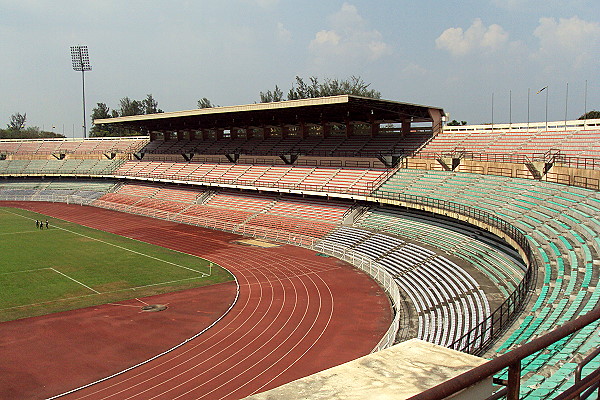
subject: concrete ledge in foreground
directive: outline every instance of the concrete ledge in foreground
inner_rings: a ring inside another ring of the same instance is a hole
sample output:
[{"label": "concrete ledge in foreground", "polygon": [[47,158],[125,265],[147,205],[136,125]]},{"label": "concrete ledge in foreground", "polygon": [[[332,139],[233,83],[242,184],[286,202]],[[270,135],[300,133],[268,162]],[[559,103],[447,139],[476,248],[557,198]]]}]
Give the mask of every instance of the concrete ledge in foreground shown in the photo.
[{"label": "concrete ledge in foreground", "polygon": [[[295,399],[318,400],[326,399],[331,400],[396,400],[405,399],[480,365],[488,361],[482,358],[463,353],[417,339],[412,339],[381,351],[292,382],[271,390],[248,397],[247,400],[288,400]],[[492,379],[488,379],[454,396],[453,399],[482,399],[492,394]]]}]

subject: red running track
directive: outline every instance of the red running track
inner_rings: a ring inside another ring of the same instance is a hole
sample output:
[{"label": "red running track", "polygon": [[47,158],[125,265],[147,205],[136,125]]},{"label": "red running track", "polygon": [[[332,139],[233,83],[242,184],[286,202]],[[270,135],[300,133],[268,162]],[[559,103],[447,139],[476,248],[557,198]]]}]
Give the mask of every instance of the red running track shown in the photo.
[{"label": "red running track", "polygon": [[[203,257],[227,268],[237,277],[240,287],[238,301],[228,314],[215,325],[197,338],[169,353],[127,372],[62,397],[66,399],[239,399],[368,354],[387,329],[391,320],[391,309],[386,294],[369,277],[337,259],[319,257],[309,250],[288,246],[267,249],[233,244],[240,236],[86,206],[31,202],[18,205],[47,215]],[[60,374],[60,361],[55,364],[54,375]]]}]

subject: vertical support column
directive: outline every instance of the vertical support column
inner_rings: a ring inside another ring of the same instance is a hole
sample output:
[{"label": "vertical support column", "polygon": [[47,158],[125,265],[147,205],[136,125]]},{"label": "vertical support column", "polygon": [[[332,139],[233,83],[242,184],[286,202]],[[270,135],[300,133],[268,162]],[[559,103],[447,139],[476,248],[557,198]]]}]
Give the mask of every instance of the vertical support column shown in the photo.
[{"label": "vertical support column", "polygon": [[308,130],[306,125],[304,122],[300,122],[299,126],[300,128],[300,135],[302,139],[306,139],[309,135],[308,134]]},{"label": "vertical support column", "polygon": [[411,128],[411,120],[409,119],[404,119],[402,122],[402,135],[403,137],[407,136],[410,132]]},{"label": "vertical support column", "polygon": [[190,132],[189,130],[189,140],[193,141],[194,140],[196,139],[196,132],[195,130],[191,130]]},{"label": "vertical support column", "polygon": [[185,132],[183,131],[178,131],[176,132],[177,136],[177,140],[179,141],[184,140],[184,136]]},{"label": "vertical support column", "polygon": [[155,141],[157,138],[157,132],[155,131],[151,131],[149,137],[150,135],[150,141]]},{"label": "vertical support column", "polygon": [[325,122],[321,123],[322,133],[323,131],[323,137],[329,137],[331,132],[331,126],[327,123],[323,123]]},{"label": "vertical support column", "polygon": [[509,366],[508,377],[507,396],[507,400],[519,400],[520,390],[520,386],[521,364],[519,360],[516,363]]},{"label": "vertical support column", "polygon": [[350,120],[347,119],[345,122],[345,127],[346,137],[349,137],[353,135],[354,129],[352,128],[354,128]]},{"label": "vertical support column", "polygon": [[165,142],[170,140],[171,138],[171,132],[169,131],[165,131],[163,132],[164,140]]},{"label": "vertical support column", "polygon": [[379,123],[371,122],[370,125],[371,136],[374,137],[378,135],[379,133],[380,124]]}]

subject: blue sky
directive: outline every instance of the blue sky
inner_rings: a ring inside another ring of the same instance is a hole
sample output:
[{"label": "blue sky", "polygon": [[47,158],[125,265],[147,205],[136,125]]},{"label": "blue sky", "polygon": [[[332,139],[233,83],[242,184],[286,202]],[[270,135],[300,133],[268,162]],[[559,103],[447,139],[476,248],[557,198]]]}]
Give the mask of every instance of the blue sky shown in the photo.
[{"label": "blue sky", "polygon": [[[494,0],[436,1],[380,0],[376,1],[206,0],[197,1],[29,0],[0,0],[0,126],[5,127],[14,112],[27,113],[28,126],[38,126],[71,136],[82,136],[81,74],[72,70],[69,47],[79,44],[88,46],[93,70],[86,74],[87,116],[98,101],[116,109],[121,97],[141,99],[151,92],[165,111],[193,109],[202,96],[221,106],[258,102],[260,93],[277,85],[286,92],[296,77],[345,78],[354,75],[362,77],[386,99],[444,107],[450,118],[476,123],[490,122],[492,92],[494,96],[494,122],[527,122],[527,91],[530,87],[530,121],[545,120],[545,94],[536,95],[537,90],[549,85],[549,120],[559,120],[565,117],[566,87],[568,82],[567,118],[577,118],[584,110],[584,87],[587,79],[587,109],[600,109],[600,3],[596,0]],[[509,92],[512,91],[512,118],[509,114]]]}]

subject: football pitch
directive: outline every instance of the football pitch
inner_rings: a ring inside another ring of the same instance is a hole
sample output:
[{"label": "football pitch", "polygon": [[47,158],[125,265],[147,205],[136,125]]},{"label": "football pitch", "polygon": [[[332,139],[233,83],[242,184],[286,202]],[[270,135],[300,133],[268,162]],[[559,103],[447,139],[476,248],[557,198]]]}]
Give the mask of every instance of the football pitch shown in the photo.
[{"label": "football pitch", "polygon": [[[89,228],[36,213],[19,209],[0,207],[0,321],[4,321],[153,295],[229,281],[234,279],[227,271],[202,258]],[[43,230],[36,227],[36,219],[44,222]],[[49,220],[49,229],[45,227],[45,220]]]}]

